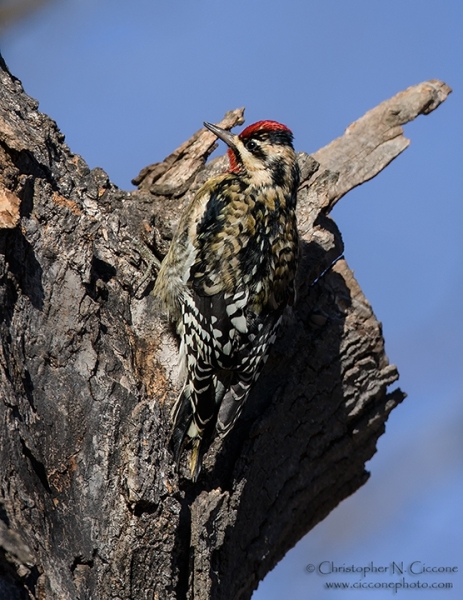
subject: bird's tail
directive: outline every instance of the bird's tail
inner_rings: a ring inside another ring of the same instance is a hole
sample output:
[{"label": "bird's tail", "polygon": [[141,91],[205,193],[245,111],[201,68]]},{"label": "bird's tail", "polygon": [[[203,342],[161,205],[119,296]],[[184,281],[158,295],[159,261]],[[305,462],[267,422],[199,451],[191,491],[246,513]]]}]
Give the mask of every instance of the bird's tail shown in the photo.
[{"label": "bird's tail", "polygon": [[181,457],[186,446],[191,442],[190,469],[190,476],[193,482],[197,481],[201,468],[202,458],[208,446],[206,439],[210,438],[206,431],[198,429],[195,423],[192,404],[189,396],[184,390],[178,400],[174,417],[174,424],[170,440],[170,444],[176,465],[178,470]]},{"label": "bird's tail", "polygon": [[202,370],[201,378],[186,382],[183,390],[174,406],[172,413],[173,427],[170,442],[171,449],[178,468],[183,451],[190,441],[192,448],[190,460],[190,469],[192,481],[197,481],[201,468],[202,458],[209,446],[213,437],[218,409],[228,386],[229,375],[220,373],[211,374],[207,382]]}]

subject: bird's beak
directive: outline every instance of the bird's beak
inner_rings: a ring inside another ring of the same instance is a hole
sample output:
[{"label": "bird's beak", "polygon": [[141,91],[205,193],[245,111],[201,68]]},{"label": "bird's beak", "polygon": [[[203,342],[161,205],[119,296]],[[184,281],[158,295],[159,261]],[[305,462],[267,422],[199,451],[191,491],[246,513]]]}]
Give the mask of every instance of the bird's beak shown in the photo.
[{"label": "bird's beak", "polygon": [[217,137],[223,141],[231,148],[237,152],[237,148],[235,140],[236,136],[230,132],[207,122],[204,122],[204,126],[217,136]]}]

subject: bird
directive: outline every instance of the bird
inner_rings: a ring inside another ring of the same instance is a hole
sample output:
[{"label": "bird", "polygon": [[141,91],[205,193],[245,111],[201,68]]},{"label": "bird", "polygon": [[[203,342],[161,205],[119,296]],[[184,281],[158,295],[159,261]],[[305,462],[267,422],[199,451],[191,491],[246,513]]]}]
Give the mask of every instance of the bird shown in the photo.
[{"label": "bird", "polygon": [[229,170],[206,181],[183,213],[167,254],[162,262],[153,290],[176,325],[180,340],[180,373],[185,383],[171,414],[172,426],[170,444],[177,467],[185,448],[191,444],[190,478],[197,482],[203,457],[216,435],[224,437],[231,431],[266,361],[286,307],[293,304],[295,297],[295,279],[298,256],[298,237],[296,217],[297,192],[300,176],[291,129],[273,120],[262,120],[248,126],[238,135],[207,122],[203,125],[228,146]]}]

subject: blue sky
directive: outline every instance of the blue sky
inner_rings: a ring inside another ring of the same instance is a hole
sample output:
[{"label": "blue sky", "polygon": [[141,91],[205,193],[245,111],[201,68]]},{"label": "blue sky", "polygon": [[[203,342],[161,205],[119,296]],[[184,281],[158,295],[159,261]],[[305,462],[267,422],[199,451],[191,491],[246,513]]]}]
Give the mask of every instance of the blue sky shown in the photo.
[{"label": "blue sky", "polygon": [[[161,160],[206,121],[216,121],[229,109],[245,105],[247,123],[266,118],[285,122],[295,133],[297,149],[312,152],[329,142],[367,110],[410,85],[432,78],[443,79],[455,91],[437,111],[406,126],[412,145],[378,177],[343,197],[333,214],[344,236],[346,258],[384,327],[388,357],[398,366],[408,398],[391,416],[375,457],[368,465],[372,479],[302,540],[258,588],[253,600],[274,600],[287,593],[294,600],[342,598],[348,600],[371,595],[358,590],[330,591],[323,588],[325,582],[339,579],[304,572],[305,564],[331,560],[339,565],[423,561],[429,565],[458,566],[459,572],[448,577],[426,575],[421,581],[451,581],[452,590],[432,590],[433,600],[463,597],[463,434],[463,331],[460,300],[463,296],[463,199],[462,195],[463,123],[462,99],[463,81],[463,3],[459,0],[335,0],[257,0],[225,2],[218,0],[66,0],[56,1],[2,35],[1,48],[6,62],[30,95],[39,100],[41,109],[57,121],[73,151],[82,155],[91,167],[102,166],[120,188],[131,189],[130,181],[144,165]],[[374,590],[374,599],[389,598],[393,592]],[[395,581],[391,575],[367,581]],[[406,589],[399,594],[407,599],[415,592]]]}]

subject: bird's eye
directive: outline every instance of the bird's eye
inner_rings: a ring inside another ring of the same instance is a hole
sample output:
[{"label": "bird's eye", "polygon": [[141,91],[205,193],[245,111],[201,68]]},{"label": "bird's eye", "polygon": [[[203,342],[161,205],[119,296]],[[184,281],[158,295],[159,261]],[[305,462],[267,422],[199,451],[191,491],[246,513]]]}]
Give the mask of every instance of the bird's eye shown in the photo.
[{"label": "bird's eye", "polygon": [[245,144],[246,148],[250,151],[252,151],[257,148],[257,144],[254,140],[250,140]]}]

